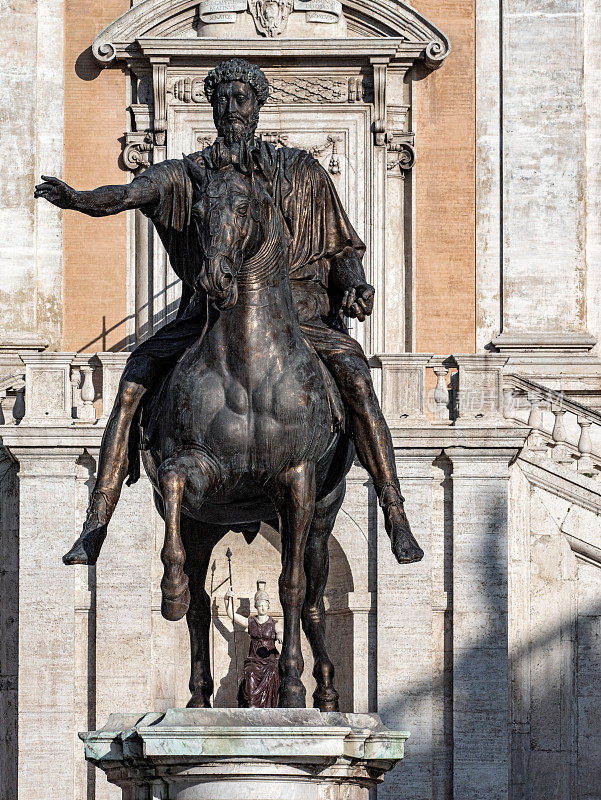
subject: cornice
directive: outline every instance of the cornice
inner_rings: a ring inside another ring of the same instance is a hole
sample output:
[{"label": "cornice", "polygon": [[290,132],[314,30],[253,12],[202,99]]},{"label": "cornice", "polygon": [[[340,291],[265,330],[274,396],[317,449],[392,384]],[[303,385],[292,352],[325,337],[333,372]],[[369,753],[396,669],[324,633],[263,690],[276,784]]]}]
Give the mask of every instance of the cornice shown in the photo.
[{"label": "cornice", "polygon": [[149,50],[164,56],[199,56],[210,57],[213,53],[222,56],[232,51],[239,55],[254,56],[258,53],[282,56],[297,52],[290,57],[335,55],[345,49],[358,55],[377,52],[381,42],[399,43],[392,57],[401,56],[412,59],[421,58],[431,70],[441,66],[451,49],[449,39],[433,23],[408,4],[394,0],[346,0],[343,4],[343,12],[347,18],[365,21],[369,35],[363,38],[315,40],[310,37],[303,40],[280,37],[269,39],[260,36],[240,42],[232,39],[184,38],[185,27],[192,28],[199,0],[142,0],[116,19],[97,35],[92,45],[93,58],[102,66],[129,59]]}]

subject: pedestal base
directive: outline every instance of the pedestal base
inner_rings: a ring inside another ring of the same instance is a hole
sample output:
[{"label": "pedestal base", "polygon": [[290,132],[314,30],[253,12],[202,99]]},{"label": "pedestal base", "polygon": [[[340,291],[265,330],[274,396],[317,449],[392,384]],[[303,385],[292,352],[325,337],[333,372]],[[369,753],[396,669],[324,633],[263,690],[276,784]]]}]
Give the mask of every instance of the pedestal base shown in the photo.
[{"label": "pedestal base", "polygon": [[164,713],[132,714],[112,714],[105,728],[80,735],[85,744],[85,758],[104,771],[108,780],[122,788],[124,800],[367,800],[369,790],[403,758],[404,744],[409,734],[385,729],[378,715],[329,713],[302,709],[171,709]]}]

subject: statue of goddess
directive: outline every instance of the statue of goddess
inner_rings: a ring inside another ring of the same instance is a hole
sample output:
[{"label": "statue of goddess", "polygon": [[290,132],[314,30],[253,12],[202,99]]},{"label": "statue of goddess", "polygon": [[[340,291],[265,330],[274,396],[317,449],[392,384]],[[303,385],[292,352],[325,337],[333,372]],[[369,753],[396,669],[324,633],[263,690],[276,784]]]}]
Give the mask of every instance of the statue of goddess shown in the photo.
[{"label": "statue of goddess", "polygon": [[230,589],[224,597],[226,610],[231,620],[247,630],[250,636],[250,645],[248,657],[244,660],[244,675],[238,691],[238,707],[274,708],[278,705],[279,673],[279,653],[274,644],[282,642],[283,630],[281,623],[274,620],[268,613],[270,603],[269,596],[265,590],[266,581],[257,581],[257,591],[254,597],[254,604],[257,614],[244,617],[234,611],[234,592]]}]

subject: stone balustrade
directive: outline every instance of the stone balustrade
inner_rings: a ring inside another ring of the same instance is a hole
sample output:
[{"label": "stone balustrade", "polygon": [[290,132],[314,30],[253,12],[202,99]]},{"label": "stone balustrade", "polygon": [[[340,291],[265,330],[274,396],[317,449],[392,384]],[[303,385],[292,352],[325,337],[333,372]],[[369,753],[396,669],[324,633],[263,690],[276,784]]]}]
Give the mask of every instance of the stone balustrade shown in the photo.
[{"label": "stone balustrade", "polygon": [[[407,354],[382,354],[371,359],[374,381],[380,392],[382,407],[392,429],[424,426],[483,427],[514,425],[531,428],[528,440],[530,449],[548,455],[559,464],[575,467],[579,473],[596,476],[601,470],[601,413],[585,407],[556,391],[518,375],[504,373],[505,358],[494,355],[441,355],[411,353]],[[0,425],[53,426],[87,427],[104,424],[111,410],[128,353],[103,352],[92,354],[45,353],[23,353],[24,370],[0,380]]]},{"label": "stone balustrade", "polygon": [[504,397],[503,407],[505,419],[531,428],[527,443],[530,450],[550,458],[558,464],[576,469],[578,473],[597,478],[601,477],[601,413],[585,407],[566,397],[561,393],[518,375],[506,375],[503,389]]},{"label": "stone balustrade", "polygon": [[58,426],[87,426],[106,421],[116,394],[120,377],[129,353],[102,352],[94,354],[82,354],[62,352],[44,352],[40,353],[22,353],[25,370],[0,380],[0,425],[12,425],[21,424],[35,427]]},{"label": "stone balustrade", "polygon": [[[428,425],[489,426],[503,424],[503,368],[506,358],[493,355],[436,355],[429,353],[408,353],[404,354],[380,354],[371,359],[372,372],[385,414],[392,428]],[[21,424],[37,427],[52,426],[87,426],[105,423],[111,410],[128,353],[101,352],[97,353],[42,352],[21,354],[24,371],[0,381],[0,425]]]}]

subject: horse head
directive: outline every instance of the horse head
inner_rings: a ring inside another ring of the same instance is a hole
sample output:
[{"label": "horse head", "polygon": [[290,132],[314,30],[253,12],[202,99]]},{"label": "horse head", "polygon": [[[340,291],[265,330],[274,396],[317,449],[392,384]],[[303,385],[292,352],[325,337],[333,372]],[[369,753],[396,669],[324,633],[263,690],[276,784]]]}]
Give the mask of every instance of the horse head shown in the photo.
[{"label": "horse head", "polygon": [[270,216],[276,213],[273,202],[260,179],[252,175],[243,175],[232,167],[227,167],[213,176],[204,184],[199,198],[194,204],[192,212],[202,253],[202,271],[198,278],[199,284],[222,310],[231,308],[236,304],[238,295],[237,278],[242,264],[256,254],[265,240],[270,224]]}]

